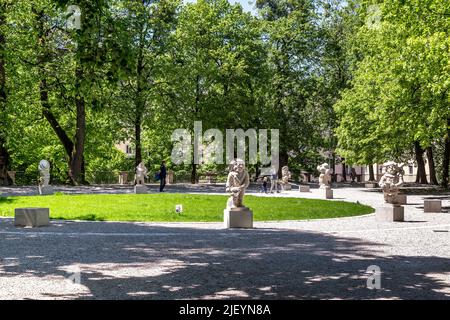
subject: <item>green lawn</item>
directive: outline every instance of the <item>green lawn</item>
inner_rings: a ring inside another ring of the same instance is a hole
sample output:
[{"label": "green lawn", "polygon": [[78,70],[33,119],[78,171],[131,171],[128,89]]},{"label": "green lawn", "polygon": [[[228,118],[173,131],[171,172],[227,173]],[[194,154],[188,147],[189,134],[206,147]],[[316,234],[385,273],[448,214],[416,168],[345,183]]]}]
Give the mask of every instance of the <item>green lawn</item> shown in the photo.
[{"label": "green lawn", "polygon": [[[0,216],[13,216],[15,207],[49,207],[51,219],[84,220],[111,221],[197,221],[201,222],[218,221],[223,221],[223,211],[226,205],[227,196],[213,195],[169,194],[154,194],[138,195],[134,194],[96,195],[68,195],[57,194],[50,196],[34,196],[0,197]],[[333,201],[293,198],[276,198],[249,196],[245,197],[245,205],[253,210],[255,221],[317,219],[361,215],[373,212],[373,208],[358,204],[340,201]],[[175,213],[175,207],[178,203],[183,205],[183,213],[179,214]]]}]

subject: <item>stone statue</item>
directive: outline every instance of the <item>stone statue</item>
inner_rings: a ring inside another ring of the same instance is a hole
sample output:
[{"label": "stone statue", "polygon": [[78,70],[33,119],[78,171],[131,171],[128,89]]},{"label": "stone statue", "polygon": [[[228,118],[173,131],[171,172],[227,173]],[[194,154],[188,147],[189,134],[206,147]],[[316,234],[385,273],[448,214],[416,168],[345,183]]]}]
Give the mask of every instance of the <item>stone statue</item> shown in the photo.
[{"label": "stone statue", "polygon": [[317,169],[321,174],[320,173],[319,179],[320,189],[331,189],[331,173],[332,171],[327,163],[323,163],[323,164],[318,166]]},{"label": "stone statue", "polygon": [[243,200],[246,188],[249,186],[250,181],[248,173],[245,168],[245,162],[240,159],[236,159],[230,163],[230,172],[229,172],[226,184],[226,191],[231,193],[231,197],[229,199],[227,203],[227,209],[237,208],[244,207]]},{"label": "stone statue", "polygon": [[399,187],[404,183],[403,176],[404,172],[402,168],[404,164],[398,164],[392,161],[389,161],[382,165],[385,167],[385,173],[382,177],[379,182],[379,186],[382,188],[384,196],[385,203],[394,204],[398,204]]},{"label": "stone statue", "polygon": [[291,178],[291,173],[289,170],[288,166],[284,166],[283,168],[282,166],[282,173],[281,186],[283,190],[291,190],[291,187],[289,183],[289,179]]},{"label": "stone statue", "polygon": [[39,187],[47,187],[49,186],[50,178],[50,163],[46,160],[41,160],[38,167],[40,175],[39,182]]},{"label": "stone statue", "polygon": [[142,161],[136,168],[135,181],[136,185],[145,185],[145,178],[149,177],[148,176],[148,171],[146,167]]}]

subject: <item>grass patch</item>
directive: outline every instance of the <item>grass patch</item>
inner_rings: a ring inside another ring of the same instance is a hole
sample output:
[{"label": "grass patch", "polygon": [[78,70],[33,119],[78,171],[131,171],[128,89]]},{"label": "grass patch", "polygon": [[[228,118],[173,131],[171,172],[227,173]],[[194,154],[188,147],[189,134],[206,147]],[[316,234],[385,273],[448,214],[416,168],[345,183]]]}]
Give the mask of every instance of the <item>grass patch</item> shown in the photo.
[{"label": "grass patch", "polygon": [[[4,197],[0,202],[0,216],[14,216],[14,208],[23,207],[49,207],[51,219],[103,221],[143,221],[166,222],[182,221],[213,222],[223,221],[223,211],[226,205],[227,196],[215,195],[169,194],[126,194],[104,195],[71,195],[60,194],[48,196],[30,196]],[[294,198],[284,198],[260,197],[247,195],[244,204],[252,209],[255,221],[319,219],[362,215],[374,212],[372,207],[349,202]],[[177,214],[174,207],[178,204],[183,204],[183,213]]]}]

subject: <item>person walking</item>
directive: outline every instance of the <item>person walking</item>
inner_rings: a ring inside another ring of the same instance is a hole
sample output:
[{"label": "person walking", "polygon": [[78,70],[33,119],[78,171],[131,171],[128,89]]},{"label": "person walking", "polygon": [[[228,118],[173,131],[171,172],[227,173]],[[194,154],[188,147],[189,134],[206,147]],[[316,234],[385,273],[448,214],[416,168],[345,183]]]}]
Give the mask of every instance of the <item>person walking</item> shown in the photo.
[{"label": "person walking", "polygon": [[165,165],[165,161],[162,161],[162,163],[160,167],[159,177],[160,179],[160,192],[163,192],[164,188],[166,184],[166,180],[167,170]]}]

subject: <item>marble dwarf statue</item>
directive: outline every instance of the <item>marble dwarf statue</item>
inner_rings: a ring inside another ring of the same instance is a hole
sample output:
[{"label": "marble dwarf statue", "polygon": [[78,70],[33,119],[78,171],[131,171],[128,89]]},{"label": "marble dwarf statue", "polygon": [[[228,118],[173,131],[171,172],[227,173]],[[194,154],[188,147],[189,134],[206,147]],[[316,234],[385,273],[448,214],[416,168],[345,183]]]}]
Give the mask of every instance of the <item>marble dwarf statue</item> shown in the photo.
[{"label": "marble dwarf statue", "polygon": [[284,166],[283,168],[282,166],[282,173],[281,186],[283,190],[289,190],[290,188],[289,180],[291,177],[291,173],[289,170],[288,166]]},{"label": "marble dwarf statue", "polygon": [[49,186],[50,178],[50,163],[46,160],[41,160],[39,163],[38,168],[40,175],[39,182],[39,186],[42,187],[47,187]]},{"label": "marble dwarf statue", "polygon": [[135,181],[136,185],[145,185],[145,178],[149,177],[148,176],[148,171],[146,167],[142,161],[136,168]]},{"label": "marble dwarf statue", "polygon": [[379,182],[379,186],[382,188],[385,202],[391,204],[397,204],[398,202],[399,187],[404,183],[403,176],[404,172],[402,168],[404,164],[398,164],[392,161],[389,161],[382,165],[385,167],[385,173],[382,177]]},{"label": "marble dwarf statue", "polygon": [[332,171],[327,163],[323,163],[323,164],[318,166],[317,169],[321,174],[320,173],[319,179],[320,189],[330,189],[331,187],[331,173]]},{"label": "marble dwarf statue", "polygon": [[227,203],[227,209],[230,209],[240,207],[244,207],[243,200],[245,193],[246,188],[249,186],[250,182],[249,176],[247,171],[245,167],[245,162],[240,159],[234,159],[230,164],[230,172],[229,172],[226,184],[226,191],[232,194]]}]

